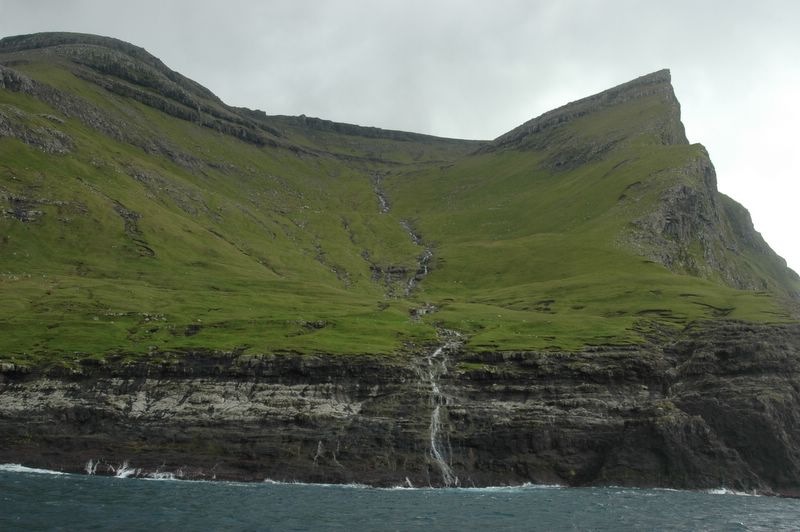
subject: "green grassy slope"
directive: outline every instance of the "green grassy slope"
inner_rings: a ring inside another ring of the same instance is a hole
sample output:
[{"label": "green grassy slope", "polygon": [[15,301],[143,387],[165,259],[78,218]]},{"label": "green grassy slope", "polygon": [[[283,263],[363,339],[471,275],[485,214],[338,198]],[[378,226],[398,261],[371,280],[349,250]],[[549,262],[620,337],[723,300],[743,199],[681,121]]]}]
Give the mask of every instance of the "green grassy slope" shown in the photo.
[{"label": "green grassy slope", "polygon": [[[406,344],[432,341],[440,324],[465,332],[473,348],[577,348],[587,344],[635,342],[656,323],[679,325],[697,318],[723,316],[764,322],[790,319],[780,297],[799,288],[797,282],[757,246],[745,246],[735,260],[769,281],[761,291],[734,289],[722,276],[670,269],[637,250],[631,224],[661,207],[663,193],[681,179],[692,185],[699,178],[688,169],[705,154],[701,147],[665,141],[665,126],[674,127],[672,111],[658,94],[607,104],[540,132],[526,132],[491,144],[437,138],[292,117],[275,117],[228,107],[200,87],[126,45],[68,35],[0,43],[0,181],[0,358],[22,362],[66,363],[83,358],[125,358],[191,349],[266,352],[397,353]],[[731,221],[725,226],[733,239],[751,238],[747,224],[735,203],[720,198]],[[425,245],[432,249],[431,271],[409,295],[404,292]],[[429,302],[440,309],[418,321],[410,312]],[[382,213],[375,187],[387,197],[392,210]],[[422,245],[413,243],[404,221],[422,236]]]},{"label": "green grassy slope", "polygon": [[[373,281],[369,263],[413,266],[416,250],[397,221],[380,211],[373,189],[372,168],[323,156],[255,146],[111,94],[70,74],[58,64],[34,62],[18,68],[35,79],[81,97],[144,136],[166,140],[192,162],[188,168],[107,137],[73,118],[57,124],[40,115],[59,115],[58,111],[27,95],[8,91],[0,91],[0,112],[23,114],[33,127],[56,127],[71,138],[75,147],[67,154],[47,154],[12,137],[0,138],[0,176],[6,210],[40,211],[27,223],[7,214],[2,220],[2,288],[5,301],[1,352],[19,359],[58,356],[106,356],[109,352],[132,353],[193,347],[271,351],[395,352],[405,339],[431,339],[431,328],[408,320],[408,301],[386,300],[384,284]],[[368,249],[370,263],[361,256]]]},{"label": "green grassy slope", "polygon": [[[424,285],[422,296],[443,308],[435,317],[449,326],[474,333],[473,344],[487,348],[577,348],[584,344],[641,340],[635,325],[644,317],[676,324],[723,313],[729,317],[750,320],[780,320],[788,317],[767,292],[739,291],[709,280],[674,273],[660,265],[635,255],[618,243],[618,236],[625,228],[630,212],[617,207],[619,194],[657,159],[628,167],[631,174],[620,172],[601,181],[596,180],[615,164],[615,159],[563,175],[530,175],[537,157],[518,153],[506,153],[500,156],[479,156],[460,162],[447,170],[399,176],[391,189],[397,208],[415,220],[422,234],[436,243],[437,265]],[[692,147],[665,148],[666,159],[691,156]],[[473,176],[481,176],[485,179],[466,185]]]},{"label": "green grassy slope", "polygon": [[[517,138],[509,148],[508,135],[494,143],[501,148],[461,159],[450,167],[394,174],[389,190],[398,211],[416,223],[422,233],[436,244],[437,268],[424,284],[423,295],[443,309],[434,317],[452,327],[470,332],[476,348],[575,348],[594,343],[638,342],[653,323],[680,326],[694,319],[724,317],[757,321],[779,321],[791,319],[778,297],[768,290],[738,290],[726,285],[723,278],[712,271],[705,277],[677,272],[642,256],[627,237],[635,221],[660,209],[666,191],[679,187],[703,190],[705,176],[695,170],[708,157],[702,146],[685,144],[670,88],[667,93],[644,94]],[[770,254],[742,244],[742,254],[725,258],[758,273],[787,292],[798,291],[797,277]],[[689,248],[697,262],[703,262],[702,244],[689,239]],[[720,203],[731,201],[713,190]],[[743,218],[731,216],[725,227]]]}]

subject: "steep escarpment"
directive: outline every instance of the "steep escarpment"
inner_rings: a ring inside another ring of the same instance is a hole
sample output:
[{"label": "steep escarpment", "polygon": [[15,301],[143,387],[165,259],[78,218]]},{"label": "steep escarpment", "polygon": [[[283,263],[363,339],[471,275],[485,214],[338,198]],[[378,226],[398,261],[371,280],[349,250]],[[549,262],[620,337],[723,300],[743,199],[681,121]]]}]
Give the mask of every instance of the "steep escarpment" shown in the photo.
[{"label": "steep escarpment", "polygon": [[721,280],[728,285],[739,289],[779,292],[796,299],[800,296],[796,288],[799,277],[769,246],[754,228],[749,213],[737,202],[718,192],[715,169],[706,151],[701,148],[685,165],[667,170],[662,174],[652,176],[646,184],[640,183],[626,190],[624,202],[631,205],[642,200],[643,195],[657,193],[659,199],[656,207],[632,222],[632,231],[624,237],[625,241],[639,252],[676,272]]},{"label": "steep escarpment", "polygon": [[[576,485],[608,484],[689,488],[727,487],[732,489],[797,495],[800,470],[800,365],[800,327],[768,327],[726,322],[701,324],[660,345],[597,348],[578,352],[468,352],[448,343],[446,365],[436,375],[436,388],[446,398],[431,402],[430,381],[415,367],[429,367],[429,356],[422,352],[391,360],[366,356],[340,357],[247,357],[201,353],[179,357],[169,364],[99,367],[88,364],[71,373],[27,373],[5,365],[0,383],[0,460],[79,472],[91,461],[97,474],[114,474],[124,462],[136,474],[171,473],[184,478],[358,482],[380,485],[484,485],[531,482]],[[436,427],[430,420],[436,408]]]},{"label": "steep escarpment", "polygon": [[458,458],[474,478],[490,479],[511,470],[518,479],[581,485],[590,484],[661,485],[686,488],[716,485],[731,486],[795,494],[800,432],[796,408],[798,404],[798,327],[756,327],[734,322],[697,324],[671,340],[662,339],[655,345],[626,348],[602,348],[576,353],[541,353],[519,352],[465,354],[461,359],[456,405],[450,409],[453,448],[469,450]]}]

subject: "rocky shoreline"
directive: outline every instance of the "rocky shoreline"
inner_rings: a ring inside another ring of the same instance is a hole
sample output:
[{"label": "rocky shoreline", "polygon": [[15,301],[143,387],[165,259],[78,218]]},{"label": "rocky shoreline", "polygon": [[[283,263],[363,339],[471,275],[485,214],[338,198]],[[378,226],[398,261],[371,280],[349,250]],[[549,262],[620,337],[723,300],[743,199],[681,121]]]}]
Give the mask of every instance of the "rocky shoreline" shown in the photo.
[{"label": "rocky shoreline", "polygon": [[163,474],[185,479],[354,483],[376,486],[444,486],[447,482],[431,448],[433,403],[440,405],[437,442],[460,486],[555,484],[572,486],[609,485],[695,489],[719,488],[791,496],[800,496],[800,325],[756,325],[729,321],[694,325],[673,339],[641,346],[599,347],[577,352],[468,352],[458,347],[447,348],[447,367],[436,371],[443,400],[431,401],[431,381],[419,376],[428,351],[392,356],[315,356],[288,354],[252,357],[206,353],[185,354],[170,363],[85,364],[78,370],[21,368],[7,364],[0,371],[0,462],[78,473],[115,474],[127,463],[125,476]]}]

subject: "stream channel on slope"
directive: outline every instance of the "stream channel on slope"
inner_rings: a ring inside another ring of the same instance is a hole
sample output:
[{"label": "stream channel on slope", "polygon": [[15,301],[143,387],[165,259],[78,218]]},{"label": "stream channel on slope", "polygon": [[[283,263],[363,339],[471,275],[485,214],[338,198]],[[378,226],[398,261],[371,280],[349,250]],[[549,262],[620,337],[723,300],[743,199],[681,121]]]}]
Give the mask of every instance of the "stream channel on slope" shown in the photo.
[{"label": "stream channel on slope", "polygon": [[[443,343],[424,355],[417,371],[421,384],[429,390],[431,412],[429,428],[429,455],[441,474],[444,487],[459,487],[459,479],[452,467],[450,460],[452,453],[447,430],[446,412],[451,398],[441,391],[440,378],[448,372],[448,352],[458,349],[463,345],[462,336],[456,331],[438,328],[438,333]],[[400,224],[416,246],[423,248],[422,253],[416,257],[417,266],[416,271],[408,278],[404,293],[404,297],[409,297],[417,286],[429,273],[429,265],[434,255],[432,247],[425,243],[420,233],[416,231],[409,220],[399,220]],[[388,214],[391,210],[391,206],[382,186],[383,175],[375,174],[373,178],[373,189],[378,201],[379,211],[383,214]],[[418,319],[422,314],[437,311],[434,305],[426,304],[416,315]]]}]

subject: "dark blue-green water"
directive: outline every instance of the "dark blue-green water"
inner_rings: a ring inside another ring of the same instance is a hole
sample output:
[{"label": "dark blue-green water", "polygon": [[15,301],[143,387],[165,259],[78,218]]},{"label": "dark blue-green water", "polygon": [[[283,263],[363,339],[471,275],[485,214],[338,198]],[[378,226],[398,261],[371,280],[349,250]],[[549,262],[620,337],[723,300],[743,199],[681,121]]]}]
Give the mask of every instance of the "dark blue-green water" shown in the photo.
[{"label": "dark blue-green water", "polygon": [[381,489],[321,485],[168,481],[37,473],[0,465],[0,530],[312,530],[493,530],[715,530],[725,531],[748,530],[800,530],[800,500],[745,496],[729,494],[618,488],[574,489],[551,487],[460,489]]}]

